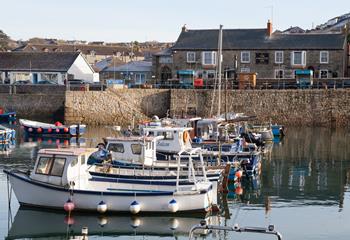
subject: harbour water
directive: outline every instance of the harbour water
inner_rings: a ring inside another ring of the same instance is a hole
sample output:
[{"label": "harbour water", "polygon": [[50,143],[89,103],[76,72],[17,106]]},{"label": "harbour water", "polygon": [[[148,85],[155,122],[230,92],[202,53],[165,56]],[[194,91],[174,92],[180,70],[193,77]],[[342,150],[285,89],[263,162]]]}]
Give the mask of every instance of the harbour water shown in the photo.
[{"label": "harbour water", "polygon": [[[277,230],[281,232],[284,239],[292,240],[307,239],[333,239],[342,240],[348,239],[350,231],[347,226],[350,221],[350,194],[349,190],[350,178],[350,139],[349,130],[333,130],[322,128],[288,128],[286,137],[280,141],[276,141],[267,147],[272,149],[265,154],[262,164],[262,171],[260,177],[243,181],[241,190],[231,186],[231,190],[226,196],[222,196],[222,210],[217,214],[204,216],[210,223],[231,226],[236,223],[242,226],[257,226],[266,227],[270,224],[274,224]],[[161,237],[165,239],[187,239],[189,230],[192,225],[199,223],[203,216],[190,215],[180,216],[140,215],[142,216],[112,215],[101,216],[92,214],[84,215],[72,213],[72,217],[63,212],[51,212],[34,209],[21,209],[15,197],[12,193],[10,208],[7,187],[7,180],[2,170],[7,168],[30,169],[33,165],[36,153],[40,148],[77,144],[74,140],[72,142],[52,139],[34,139],[26,138],[18,127],[16,147],[7,151],[0,151],[0,239],[71,239],[80,235],[82,227],[88,227],[89,239],[157,239]],[[207,239],[275,239],[274,237],[254,234],[225,232],[202,232],[196,237]],[[88,146],[96,146],[104,136],[112,136],[118,134],[110,127],[90,127],[81,145]]]}]

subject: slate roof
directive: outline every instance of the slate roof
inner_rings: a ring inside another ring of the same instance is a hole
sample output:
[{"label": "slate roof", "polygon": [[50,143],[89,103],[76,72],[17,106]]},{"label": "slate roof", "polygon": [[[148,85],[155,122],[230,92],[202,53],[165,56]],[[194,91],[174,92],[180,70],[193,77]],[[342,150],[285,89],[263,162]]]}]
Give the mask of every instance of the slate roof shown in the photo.
[{"label": "slate roof", "polygon": [[32,52],[0,52],[0,70],[15,71],[42,71],[63,72],[67,72],[76,59],[80,53],[76,52],[66,52],[54,53]]},{"label": "slate roof", "polygon": [[[92,51],[94,51],[96,55],[101,55],[108,56],[117,55],[117,53],[122,54],[124,51],[124,55],[128,55],[131,50],[125,46],[108,46],[100,45],[80,44],[35,44],[29,43],[17,48],[12,51],[35,52],[71,52],[78,51],[86,55],[91,54]],[[134,55],[139,56],[143,56],[141,52],[134,52]]]},{"label": "slate roof", "polygon": [[[264,50],[277,49],[286,50],[290,49],[299,50],[318,50],[316,49],[328,50],[343,49],[345,45],[345,35],[341,34],[315,34],[311,33],[303,34],[281,34],[275,33],[270,37],[267,36],[267,29],[223,29],[223,50]],[[175,44],[172,48],[172,50],[217,50],[218,46],[218,39],[219,29],[212,29],[210,30],[189,30],[181,32],[180,36]]]},{"label": "slate roof", "polygon": [[128,72],[126,71],[133,72],[151,72],[152,70],[152,62],[146,61],[134,61],[123,65],[117,66],[115,67],[111,66],[102,70],[104,72]]}]

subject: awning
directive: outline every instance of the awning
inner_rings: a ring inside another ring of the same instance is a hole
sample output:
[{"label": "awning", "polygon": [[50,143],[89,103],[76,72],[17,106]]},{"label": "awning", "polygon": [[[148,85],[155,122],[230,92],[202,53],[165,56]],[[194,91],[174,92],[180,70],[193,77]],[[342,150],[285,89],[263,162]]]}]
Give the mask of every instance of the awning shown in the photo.
[{"label": "awning", "polygon": [[195,73],[195,71],[193,70],[179,70],[178,69],[177,74],[182,75],[194,75]]},{"label": "awning", "polygon": [[313,71],[311,70],[296,70],[295,73],[297,75],[313,75]]}]

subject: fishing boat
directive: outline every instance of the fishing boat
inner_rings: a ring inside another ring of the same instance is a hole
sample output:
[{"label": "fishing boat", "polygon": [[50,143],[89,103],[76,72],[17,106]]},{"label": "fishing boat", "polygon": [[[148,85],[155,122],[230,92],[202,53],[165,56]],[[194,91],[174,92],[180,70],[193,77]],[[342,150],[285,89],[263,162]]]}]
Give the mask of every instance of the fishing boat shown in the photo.
[{"label": "fishing boat", "polygon": [[86,129],[86,125],[79,124],[75,125],[64,125],[59,122],[54,123],[56,124],[51,124],[35,121],[28,120],[24,119],[20,119],[19,121],[21,126],[23,126],[26,133],[30,135],[51,136],[59,137],[80,136],[84,134]]},{"label": "fishing boat", "polygon": [[[204,220],[209,224],[216,224],[218,221],[218,216],[195,215],[183,216],[164,215],[162,216],[157,215],[149,216],[106,215],[102,216],[90,213],[75,213],[68,216],[64,213],[57,211],[45,211],[33,208],[20,207],[14,218],[10,228],[7,233],[6,240],[23,239],[83,239],[82,229],[85,227],[87,231],[86,237],[98,238],[104,236],[123,236],[128,237],[141,235],[165,237],[187,237],[192,226]],[[199,235],[206,235],[211,232],[205,230],[195,232]]]},{"label": "fishing boat", "polygon": [[[211,182],[206,179],[197,179],[193,171],[189,172],[188,177],[188,181],[192,181],[192,185],[179,185],[179,177],[177,177],[177,185],[171,190],[159,190],[160,184],[139,187],[131,183],[124,183],[94,180],[88,172],[87,160],[97,149],[77,148],[61,149],[43,149],[39,150],[35,165],[33,171],[3,170],[6,174],[20,205],[54,209],[64,209],[68,211],[75,209],[80,211],[117,212],[130,212],[134,214],[145,212],[163,212],[167,213],[186,212],[206,212],[210,210],[213,203],[213,186]],[[176,175],[180,176],[179,167]],[[189,164],[189,168],[194,169]]]},{"label": "fishing boat", "polygon": [[0,111],[0,123],[9,123],[11,124],[15,122],[16,120],[16,112],[13,111],[9,112],[4,112],[1,108]]},{"label": "fishing boat", "polygon": [[11,143],[15,140],[16,136],[16,133],[14,129],[8,128],[2,125],[0,125],[0,144],[4,144]]}]

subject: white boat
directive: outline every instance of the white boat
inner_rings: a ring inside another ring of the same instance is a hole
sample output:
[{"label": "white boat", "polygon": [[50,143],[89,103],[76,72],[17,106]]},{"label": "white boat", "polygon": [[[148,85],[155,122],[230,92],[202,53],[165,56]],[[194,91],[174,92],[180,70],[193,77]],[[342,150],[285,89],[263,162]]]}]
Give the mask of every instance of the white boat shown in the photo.
[{"label": "white boat", "polygon": [[[42,149],[38,152],[38,156],[33,170],[29,173],[15,170],[3,170],[8,176],[14,192],[20,204],[26,206],[30,206],[54,209],[69,209],[74,208],[81,211],[118,212],[130,212],[134,213],[145,212],[164,212],[209,211],[213,203],[213,184],[206,179],[196,179],[193,171],[189,172],[189,180],[192,184],[183,186],[179,184],[179,167],[177,173],[177,183],[175,188],[171,190],[159,190],[159,185],[151,185],[146,188],[142,187],[138,187],[131,183],[127,184],[108,181],[94,181],[91,177],[88,171],[87,158],[97,150],[95,149],[71,148],[73,149]],[[193,170],[193,165],[188,168]]]},{"label": "white boat", "polygon": [[86,129],[86,125],[81,124],[73,125],[62,125],[59,121],[54,124],[45,123],[41,122],[28,120],[24,119],[19,120],[21,127],[22,125],[27,134],[33,135],[48,136],[80,136],[84,134]]}]

